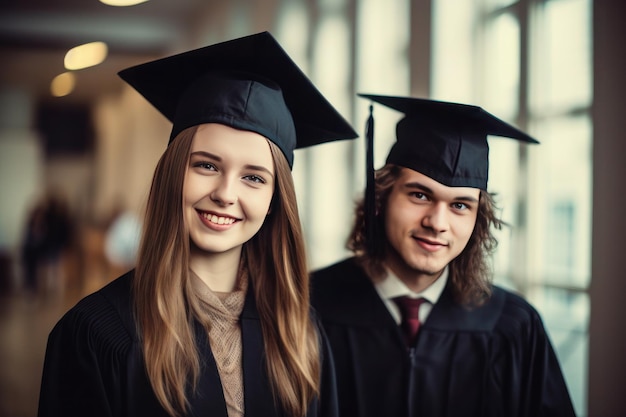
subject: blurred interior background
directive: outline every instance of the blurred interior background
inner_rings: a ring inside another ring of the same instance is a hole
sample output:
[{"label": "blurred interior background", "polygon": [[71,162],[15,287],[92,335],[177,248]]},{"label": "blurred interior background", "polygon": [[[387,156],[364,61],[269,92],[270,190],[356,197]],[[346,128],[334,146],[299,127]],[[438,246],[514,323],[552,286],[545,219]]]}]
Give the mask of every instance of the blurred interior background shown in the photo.
[{"label": "blurred interior background", "polygon": [[[529,147],[492,137],[489,189],[496,194],[504,219],[512,226],[499,233],[500,246],[494,261],[497,283],[522,293],[540,311],[556,348],[579,416],[619,416],[624,412],[625,344],[621,295],[626,293],[626,281],[620,278],[624,228],[624,125],[626,56],[623,3],[616,0],[150,0],[125,8],[90,0],[8,0],[0,9],[0,417],[35,417],[46,336],[59,317],[80,298],[131,268],[152,172],[165,147],[171,126],[161,115],[115,75],[126,66],[268,29],[325,95],[362,135],[369,102],[356,97],[356,92],[421,97],[480,105],[538,138],[542,145]],[[353,204],[364,186],[364,143],[361,139],[296,151],[294,174],[312,269],[329,264],[348,255],[344,245],[352,219]],[[382,166],[400,114],[376,106],[376,167]],[[68,70],[63,63],[70,48],[95,41],[100,48],[100,64]]]}]

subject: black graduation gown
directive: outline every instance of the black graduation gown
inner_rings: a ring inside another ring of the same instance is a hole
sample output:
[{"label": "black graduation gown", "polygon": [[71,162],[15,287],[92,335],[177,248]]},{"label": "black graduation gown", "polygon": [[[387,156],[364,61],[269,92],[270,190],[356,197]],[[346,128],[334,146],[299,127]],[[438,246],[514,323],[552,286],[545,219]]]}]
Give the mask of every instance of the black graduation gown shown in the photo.
[{"label": "black graduation gown", "polygon": [[403,417],[502,416],[506,417],[575,416],[573,406],[558,362],[539,315],[528,303],[518,296],[499,288],[494,288],[493,296],[485,306],[469,311],[454,303],[449,290],[445,290],[419,331],[415,345],[410,350],[405,346],[399,326],[395,322],[371,281],[352,258],[312,273],[313,303],[323,323],[334,355],[340,412],[341,417],[371,417],[394,416]]},{"label": "black graduation gown", "polygon": [[[166,417],[167,414],[156,399],[147,377],[132,311],[130,297],[130,283],[133,275],[132,270],[97,292],[86,297],[66,313],[50,333],[45,358],[39,402],[38,417],[110,417],[137,416]],[[241,316],[245,415],[263,417],[286,415],[274,403],[266,368],[260,323],[251,287],[249,289]],[[189,416],[227,417],[226,406],[217,367],[209,345],[207,341],[198,343],[203,361],[196,394],[189,396],[190,404]],[[327,341],[322,331],[323,352],[322,389],[319,401],[313,401],[306,416],[337,416],[337,407],[333,365]],[[200,336],[198,340],[206,341],[205,337]],[[202,331],[199,324],[197,330]]]}]

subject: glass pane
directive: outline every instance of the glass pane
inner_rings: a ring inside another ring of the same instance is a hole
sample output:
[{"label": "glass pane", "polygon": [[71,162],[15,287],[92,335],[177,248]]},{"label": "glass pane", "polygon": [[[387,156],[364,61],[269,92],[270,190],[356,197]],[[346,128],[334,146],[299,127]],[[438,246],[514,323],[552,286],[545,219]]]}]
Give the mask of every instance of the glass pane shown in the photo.
[{"label": "glass pane", "polygon": [[[509,14],[504,14],[487,22],[485,30],[485,55],[482,76],[484,89],[484,105],[488,111],[503,119],[512,123],[517,113],[518,104],[520,69],[520,32],[517,18]],[[495,201],[501,212],[502,219],[510,226],[495,232],[498,242],[498,249],[494,258],[495,281],[500,285],[517,290],[520,284],[510,281],[515,275],[511,269],[511,259],[517,258],[513,256],[516,237],[519,233],[521,225],[517,224],[519,215],[517,202],[520,182],[519,145],[516,141],[500,138],[490,138],[490,168],[488,190],[495,194]]]},{"label": "glass pane", "polygon": [[537,219],[533,219],[534,232],[536,236],[531,246],[536,260],[541,267],[539,272],[533,279],[552,285],[559,285],[578,288],[586,288],[590,278],[592,177],[591,123],[587,116],[551,119],[538,125],[536,130],[537,136],[542,142],[535,151],[537,183],[536,194],[530,204],[535,206]]},{"label": "glass pane", "polygon": [[[408,0],[389,1],[381,0],[359,0],[357,4],[357,49],[355,70],[356,78],[356,91],[363,93],[404,96],[410,92],[410,83],[408,55],[409,44],[410,10]],[[374,147],[375,167],[379,168],[384,164],[386,156],[395,138],[387,132],[395,132],[394,126],[401,114],[381,106],[375,106],[375,130],[376,138]],[[368,113],[369,100],[357,98],[356,103],[357,107],[355,128],[362,136]],[[363,164],[359,163],[356,166],[357,190],[363,190],[365,176],[362,169]],[[357,157],[358,161],[365,161],[364,140],[360,140],[358,147],[360,153]],[[384,132],[384,135],[377,132]]]},{"label": "glass pane", "polygon": [[537,47],[540,51],[540,59],[536,64],[540,83],[537,87],[535,92],[541,104],[541,108],[560,109],[576,106],[585,106],[590,104],[592,96],[591,73],[591,35],[590,24],[591,16],[589,0],[552,0],[545,3],[542,18],[541,36],[537,38]]},{"label": "glass pane", "polygon": [[303,71],[308,75],[308,58],[307,53],[310,25],[306,7],[302,0],[293,0],[295,1],[285,2],[279,11],[276,27],[275,34],[279,42]]},{"label": "glass pane", "polygon": [[435,99],[468,103],[473,101],[474,91],[473,53],[474,49],[473,20],[476,10],[472,1],[444,0],[435,0],[433,4],[432,75],[432,95]]},{"label": "glass pane", "polygon": [[[352,200],[350,190],[349,171],[345,167],[351,165],[351,153],[352,141],[337,141],[302,150],[295,157],[305,154],[308,160],[306,177],[307,207],[307,221],[305,227],[310,264],[313,269],[332,263],[348,255],[344,242],[349,232],[352,214],[350,210],[337,210],[337,204],[343,204],[347,207],[351,207]],[[349,115],[350,93],[350,65],[349,34],[346,22],[341,15],[334,13],[323,18],[319,23],[313,45],[313,56],[310,75],[313,81],[322,93],[342,115]]]},{"label": "glass pane", "polygon": [[485,39],[486,46],[483,79],[485,98],[484,104],[488,110],[494,113],[499,117],[510,120],[516,116],[518,105],[520,69],[520,32],[517,18],[509,14],[503,14],[488,23],[486,28]]},{"label": "glass pane", "polygon": [[511,270],[514,247],[514,239],[520,228],[518,221],[518,205],[517,201],[519,193],[520,176],[519,155],[519,144],[512,140],[493,137],[489,138],[490,156],[488,188],[490,193],[494,194],[494,199],[500,216],[508,225],[499,231],[495,230],[494,234],[498,240],[498,246],[493,258],[494,278],[495,283],[510,289],[519,290],[519,284],[512,281],[513,271]]}]

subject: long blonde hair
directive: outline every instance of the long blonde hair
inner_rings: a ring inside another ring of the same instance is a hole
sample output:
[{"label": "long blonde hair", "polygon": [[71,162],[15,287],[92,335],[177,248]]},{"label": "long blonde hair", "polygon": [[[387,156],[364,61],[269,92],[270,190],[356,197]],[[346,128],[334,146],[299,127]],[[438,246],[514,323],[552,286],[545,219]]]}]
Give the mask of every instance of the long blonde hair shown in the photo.
[{"label": "long blonde hair", "polygon": [[[134,310],[141,339],[148,377],[157,398],[166,411],[172,416],[184,415],[188,407],[187,393],[195,391],[200,371],[200,362],[194,331],[194,321],[198,319],[207,329],[210,324],[203,319],[192,291],[188,269],[189,261],[189,238],[183,219],[182,200],[183,184],[192,142],[197,126],[182,131],[168,147],[156,167],[146,211],[144,232],[140,246],[133,285]],[[242,267],[254,272],[250,276],[263,332],[268,374],[276,397],[289,416],[304,416],[310,402],[318,395],[321,371],[318,336],[309,312],[309,279],[307,262],[292,176],[287,161],[276,145],[268,140],[276,169],[276,184],[270,212],[258,233],[244,245]]]}]

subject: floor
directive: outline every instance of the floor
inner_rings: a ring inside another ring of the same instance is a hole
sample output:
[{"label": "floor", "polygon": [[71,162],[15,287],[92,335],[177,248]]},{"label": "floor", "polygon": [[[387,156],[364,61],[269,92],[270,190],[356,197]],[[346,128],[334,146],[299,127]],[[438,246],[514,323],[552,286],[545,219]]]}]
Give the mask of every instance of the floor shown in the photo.
[{"label": "floor", "polygon": [[[18,282],[8,286],[3,285],[0,294],[0,417],[35,417],[37,412],[39,389],[47,339],[49,332],[61,316],[82,297],[98,289],[121,272],[102,262],[102,256],[91,256],[83,250],[82,256],[78,263],[76,258],[68,257],[59,268],[46,270],[46,276],[37,293],[26,291]],[[7,276],[0,276],[3,281],[7,281]],[[78,280],[77,276],[90,278]]]},{"label": "floor", "polygon": [[17,294],[2,296],[0,311],[0,364],[0,417],[27,417],[36,416],[39,391],[39,386],[47,336],[52,327],[74,300],[76,296],[69,293],[59,297],[37,297],[21,292]]}]

